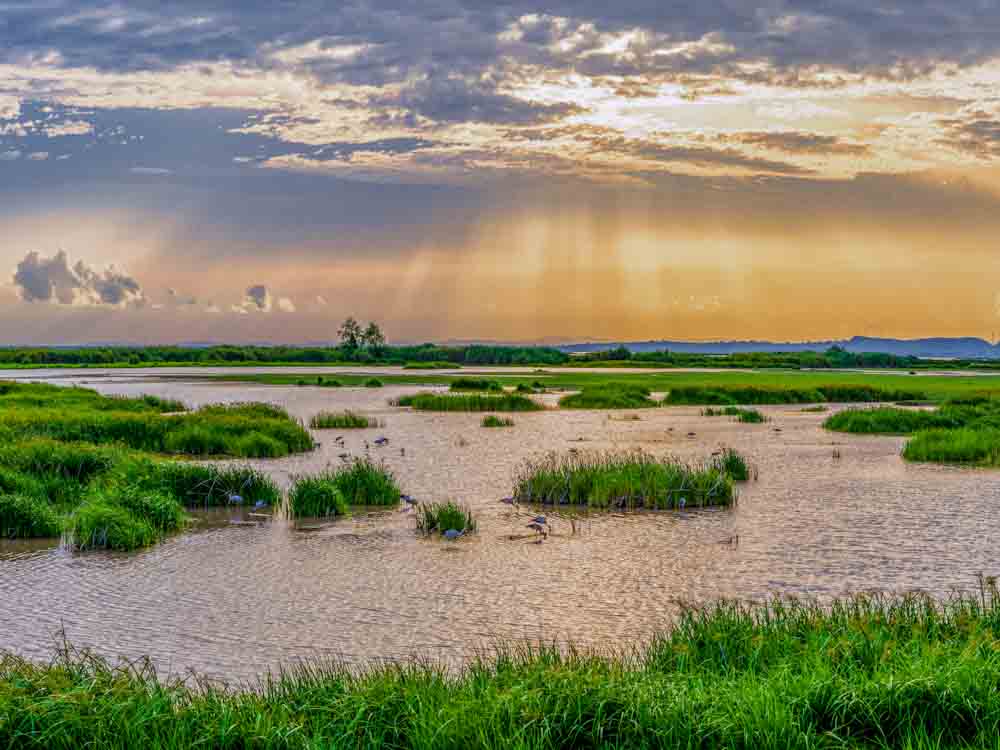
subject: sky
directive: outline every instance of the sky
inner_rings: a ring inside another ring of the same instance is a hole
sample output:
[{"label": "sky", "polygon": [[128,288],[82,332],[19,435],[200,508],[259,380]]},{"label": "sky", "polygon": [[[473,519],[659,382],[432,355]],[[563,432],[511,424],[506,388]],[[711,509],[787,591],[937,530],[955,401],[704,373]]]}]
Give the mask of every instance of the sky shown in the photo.
[{"label": "sky", "polygon": [[380,322],[390,341],[818,340],[853,336],[993,336],[1000,328],[1000,0],[779,0],[753,5],[735,0],[419,0],[122,0],[0,0],[0,344],[329,342],[346,316]]}]

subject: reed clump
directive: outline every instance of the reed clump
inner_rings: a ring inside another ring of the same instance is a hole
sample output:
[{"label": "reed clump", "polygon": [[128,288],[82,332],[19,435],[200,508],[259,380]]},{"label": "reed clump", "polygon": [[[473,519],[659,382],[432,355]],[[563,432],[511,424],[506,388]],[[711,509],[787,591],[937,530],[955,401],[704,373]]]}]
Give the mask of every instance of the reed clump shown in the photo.
[{"label": "reed clump", "polygon": [[686,609],[649,642],[626,651],[502,645],[456,673],[427,661],[362,669],[341,665],[302,665],[247,687],[223,689],[198,680],[158,677],[149,662],[116,664],[66,646],[45,664],[4,652],[0,657],[0,746],[24,748],[140,747],[155,750],[189,747],[267,747],[299,749],[326,747],[515,747],[527,750],[610,747],[761,748],[995,748],[1000,715],[1000,654],[995,646],[1000,625],[1000,609],[992,595],[937,601],[913,596],[844,598],[827,605],[778,599],[759,605],[726,602]]},{"label": "reed clump", "polygon": [[749,409],[740,407],[728,406],[729,407],[717,408],[708,407],[702,410],[701,415],[706,417],[729,416],[735,417],[737,421],[741,423],[756,424],[768,422],[768,418],[756,409]]},{"label": "reed clump", "polygon": [[740,454],[734,450],[726,448],[713,457],[712,464],[735,481],[741,482],[753,479],[757,479],[757,470]]},{"label": "reed clump", "polygon": [[499,382],[494,380],[469,378],[458,378],[451,382],[449,388],[453,391],[482,391],[503,392],[503,387]]},{"label": "reed clump", "polygon": [[521,466],[515,478],[514,498],[523,503],[586,506],[600,508],[623,508],[670,509],[688,507],[729,506],[737,500],[732,478],[722,464],[712,461],[702,464],[691,464],[673,458],[659,459],[640,451],[617,453],[579,453],[561,454],[551,453],[544,457],[530,460]]},{"label": "reed clump", "polygon": [[422,411],[455,412],[525,412],[542,410],[542,406],[533,400],[524,396],[515,394],[491,395],[478,394],[450,395],[430,393],[423,393],[401,397],[392,402],[394,406],[407,407]]},{"label": "reed clump", "polygon": [[579,392],[565,396],[559,402],[560,408],[575,409],[630,409],[651,408],[657,406],[657,402],[650,398],[650,392],[647,388],[635,385],[618,383],[611,383],[603,385],[586,387]]},{"label": "reed clump", "polygon": [[369,388],[375,389],[384,387],[383,381],[378,378],[368,378],[364,383],[364,387]]},{"label": "reed clump", "polygon": [[293,483],[288,496],[288,511],[291,518],[316,517],[326,517],[346,514],[348,510],[348,503],[338,487],[336,472],[327,472],[319,475],[296,478]]},{"label": "reed clump", "polygon": [[364,429],[384,426],[378,419],[350,411],[338,412],[323,411],[313,416],[310,421],[310,427],[314,429]]},{"label": "reed clump", "polygon": [[429,370],[452,369],[460,369],[461,365],[457,363],[452,363],[444,361],[430,361],[428,362],[407,362],[402,368],[406,370]]},{"label": "reed clump", "polygon": [[420,503],[416,508],[416,524],[419,531],[429,534],[434,533],[444,534],[449,531],[458,532],[462,534],[475,532],[477,528],[477,523],[470,509],[453,501],[437,503]]},{"label": "reed clump", "polygon": [[481,426],[485,428],[502,428],[513,427],[515,424],[513,419],[504,417],[499,417],[495,415],[486,415],[481,422]]},{"label": "reed clump", "polygon": [[814,388],[795,388],[748,386],[684,386],[671,389],[662,403],[666,405],[752,405],[818,403],[846,403],[850,402],[867,403],[905,401],[926,399],[927,395],[923,392],[856,384],[832,385],[819,385]]}]

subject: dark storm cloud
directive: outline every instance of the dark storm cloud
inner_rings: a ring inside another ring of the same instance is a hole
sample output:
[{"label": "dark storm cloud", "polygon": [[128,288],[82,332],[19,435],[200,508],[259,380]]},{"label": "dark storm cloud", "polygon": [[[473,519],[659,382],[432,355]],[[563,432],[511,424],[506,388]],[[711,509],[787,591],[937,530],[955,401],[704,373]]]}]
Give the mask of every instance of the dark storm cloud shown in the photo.
[{"label": "dark storm cloud", "polygon": [[939,141],[968,154],[984,159],[1000,158],[1000,115],[980,111],[972,114],[963,119],[951,119],[941,122],[948,135]]},{"label": "dark storm cloud", "polygon": [[498,92],[495,85],[477,80],[470,81],[456,76],[426,79],[405,89],[400,95],[380,99],[378,103],[402,107],[437,122],[486,122],[505,125],[532,124],[558,119],[583,110],[579,106],[567,104],[545,104],[528,101]]},{"label": "dark storm cloud", "polygon": [[330,45],[364,45],[357,55],[339,61],[317,54],[303,63],[322,79],[375,84],[404,80],[416,73],[433,77],[459,72],[466,76],[499,64],[502,56],[545,62],[544,48],[560,31],[543,20],[527,25],[519,41],[500,41],[497,35],[524,14],[563,16],[578,24],[591,22],[600,31],[639,27],[673,42],[695,41],[708,35],[734,50],[694,51],[664,59],[627,63],[601,55],[561,61],[593,72],[645,68],[687,69],[708,68],[733,60],[768,59],[780,66],[826,65],[854,70],[894,67],[893,75],[907,75],[937,61],[973,63],[996,55],[1000,45],[1000,3],[996,0],[888,0],[876,4],[866,0],[774,0],[753,5],[736,0],[635,0],[610,3],[593,0],[434,0],[417,4],[400,0],[286,0],[279,2],[232,0],[133,0],[129,2],[51,0],[41,3],[5,4],[0,22],[0,53],[6,61],[34,59],[49,51],[57,51],[66,66],[94,66],[106,70],[156,70],[184,63],[226,60],[260,64],[270,51],[315,41]]},{"label": "dark storm cloud", "polygon": [[63,305],[80,304],[118,306],[140,306],[146,302],[141,286],[134,278],[112,269],[96,271],[82,261],[70,266],[66,252],[61,251],[51,258],[42,257],[38,252],[29,252],[17,266],[13,279],[22,299],[27,302],[50,302]]},{"label": "dark storm cloud", "polygon": [[[397,155],[434,147],[436,141],[407,137],[309,144],[280,139],[280,126],[303,120],[246,111],[217,109],[160,110],[129,108],[105,109],[83,112],[43,102],[22,102],[20,118],[28,127],[16,132],[0,133],[0,159],[7,153],[27,154],[47,151],[51,157],[46,165],[20,163],[17,172],[5,170],[5,176],[22,180],[47,179],[69,179],[75,176],[125,175],[164,177],[173,174],[194,174],[212,171],[244,172],[270,158],[293,155],[316,161],[346,159],[358,151]],[[60,135],[67,123],[89,126],[90,130],[78,134]],[[265,122],[264,133],[238,131],[250,123]]]},{"label": "dark storm cloud", "polygon": [[787,132],[750,132],[726,136],[725,140],[751,146],[756,146],[787,153],[822,156],[834,155],[851,156],[866,156],[872,151],[868,145],[848,142],[836,136],[804,132],[789,131]]}]

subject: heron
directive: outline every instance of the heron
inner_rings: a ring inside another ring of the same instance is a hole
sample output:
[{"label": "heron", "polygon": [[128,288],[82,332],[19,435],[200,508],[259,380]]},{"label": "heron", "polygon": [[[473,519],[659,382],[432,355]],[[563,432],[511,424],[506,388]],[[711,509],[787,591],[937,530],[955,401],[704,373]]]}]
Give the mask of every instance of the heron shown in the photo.
[{"label": "heron", "polygon": [[408,495],[402,495],[401,498],[405,503],[412,506],[417,505],[419,501]]},{"label": "heron", "polygon": [[543,526],[547,524],[546,516],[542,515],[538,515],[533,518],[533,523],[535,523]]},{"label": "heron", "polygon": [[230,504],[242,504],[243,500],[242,496],[238,494],[231,494],[227,497]]},{"label": "heron", "polygon": [[380,437],[374,440],[375,446],[384,446],[389,443],[389,439],[385,437]]},{"label": "heron", "polygon": [[678,504],[678,507],[683,510],[685,508],[686,504],[686,498],[682,497],[681,497]]},{"label": "heron", "polygon": [[464,531],[460,531],[455,529],[448,529],[444,534],[445,538],[449,540],[456,540],[463,535]]},{"label": "heron", "polygon": [[267,507],[267,503],[262,500],[260,500],[255,503],[255,509],[259,509],[262,508]]},{"label": "heron", "polygon": [[502,503],[510,505],[516,504],[516,499],[513,497],[505,497],[500,500]]}]

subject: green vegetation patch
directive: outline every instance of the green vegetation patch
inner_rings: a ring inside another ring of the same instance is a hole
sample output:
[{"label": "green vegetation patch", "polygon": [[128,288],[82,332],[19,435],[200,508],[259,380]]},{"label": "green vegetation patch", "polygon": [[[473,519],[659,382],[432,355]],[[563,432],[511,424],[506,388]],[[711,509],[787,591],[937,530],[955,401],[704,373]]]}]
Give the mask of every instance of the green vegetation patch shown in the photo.
[{"label": "green vegetation patch", "polygon": [[918,432],[907,442],[902,455],[907,460],[917,462],[930,462],[964,464],[970,464],[995,467],[1000,466],[1000,430],[993,428],[979,429],[963,428],[948,430],[931,430]]},{"label": "green vegetation patch", "polygon": [[490,391],[499,392],[503,390],[502,386],[497,380],[466,378],[459,378],[452,381],[449,386],[451,391]]},{"label": "green vegetation patch", "polygon": [[363,429],[383,426],[377,419],[350,411],[338,412],[323,411],[313,416],[310,421],[310,427],[314,429]]},{"label": "green vegetation patch", "polygon": [[709,407],[702,410],[701,415],[706,417],[729,416],[735,417],[737,421],[742,423],[757,424],[768,422],[768,418],[756,409],[748,409],[740,407],[729,406],[722,408],[715,408]]},{"label": "green vegetation patch", "polygon": [[426,534],[437,533],[444,534],[449,531],[461,534],[476,532],[477,524],[470,509],[466,506],[451,501],[439,503],[421,503],[416,508],[416,522],[418,530]]},{"label": "green vegetation patch", "polygon": [[461,365],[443,361],[433,361],[429,362],[407,362],[402,369],[411,370],[428,370],[451,369],[460,369]]},{"label": "green vegetation patch", "polygon": [[849,409],[830,416],[823,424],[827,429],[850,433],[875,434],[913,435],[904,448],[903,457],[909,461],[969,464],[988,466],[1000,466],[1000,400],[979,396],[970,396],[951,401],[934,410],[921,410],[905,408]]},{"label": "green vegetation patch", "polygon": [[587,506],[601,508],[625,508],[670,509],[686,507],[730,506],[736,502],[734,478],[727,473],[727,466],[722,462],[711,462],[701,465],[690,464],[672,458],[660,459],[638,451],[621,453],[572,453],[565,455],[552,453],[542,458],[529,460],[520,469],[515,481],[514,498],[523,503]]},{"label": "green vegetation patch", "polygon": [[288,511],[291,518],[316,517],[326,517],[346,514],[348,510],[348,503],[338,487],[338,479],[336,471],[318,475],[296,478],[293,482],[288,498]]},{"label": "green vegetation patch", "polygon": [[570,409],[625,409],[648,408],[658,406],[657,402],[650,398],[650,391],[642,386],[623,383],[610,383],[605,385],[587,387],[577,393],[563,397],[559,402],[560,407]]},{"label": "green vegetation patch", "polygon": [[45,500],[36,495],[14,494],[0,494],[0,537],[9,538],[35,538],[56,537],[60,535],[63,527],[61,518]]},{"label": "green vegetation patch", "polygon": [[514,420],[510,418],[500,417],[493,415],[486,415],[481,422],[481,426],[485,428],[501,428],[512,427],[515,425]]},{"label": "green vegetation patch", "polygon": [[421,411],[460,412],[522,412],[543,410],[542,406],[533,400],[519,394],[489,395],[477,394],[451,395],[427,393],[400,397],[393,402],[395,406],[408,407]]},{"label": "green vegetation patch", "polygon": [[24,748],[140,747],[153,749],[193,747],[270,748],[515,748],[545,750],[565,748],[995,748],[1000,715],[1000,610],[994,601],[966,598],[940,604],[920,597],[844,599],[827,606],[777,600],[764,606],[727,603],[683,610],[675,624],[627,654],[556,648],[499,647],[494,657],[480,659],[457,673],[426,662],[358,669],[349,666],[309,665],[287,671],[252,688],[208,689],[204,681],[161,678],[133,663],[117,665],[68,649],[46,664],[4,653],[0,660],[0,746]]}]

